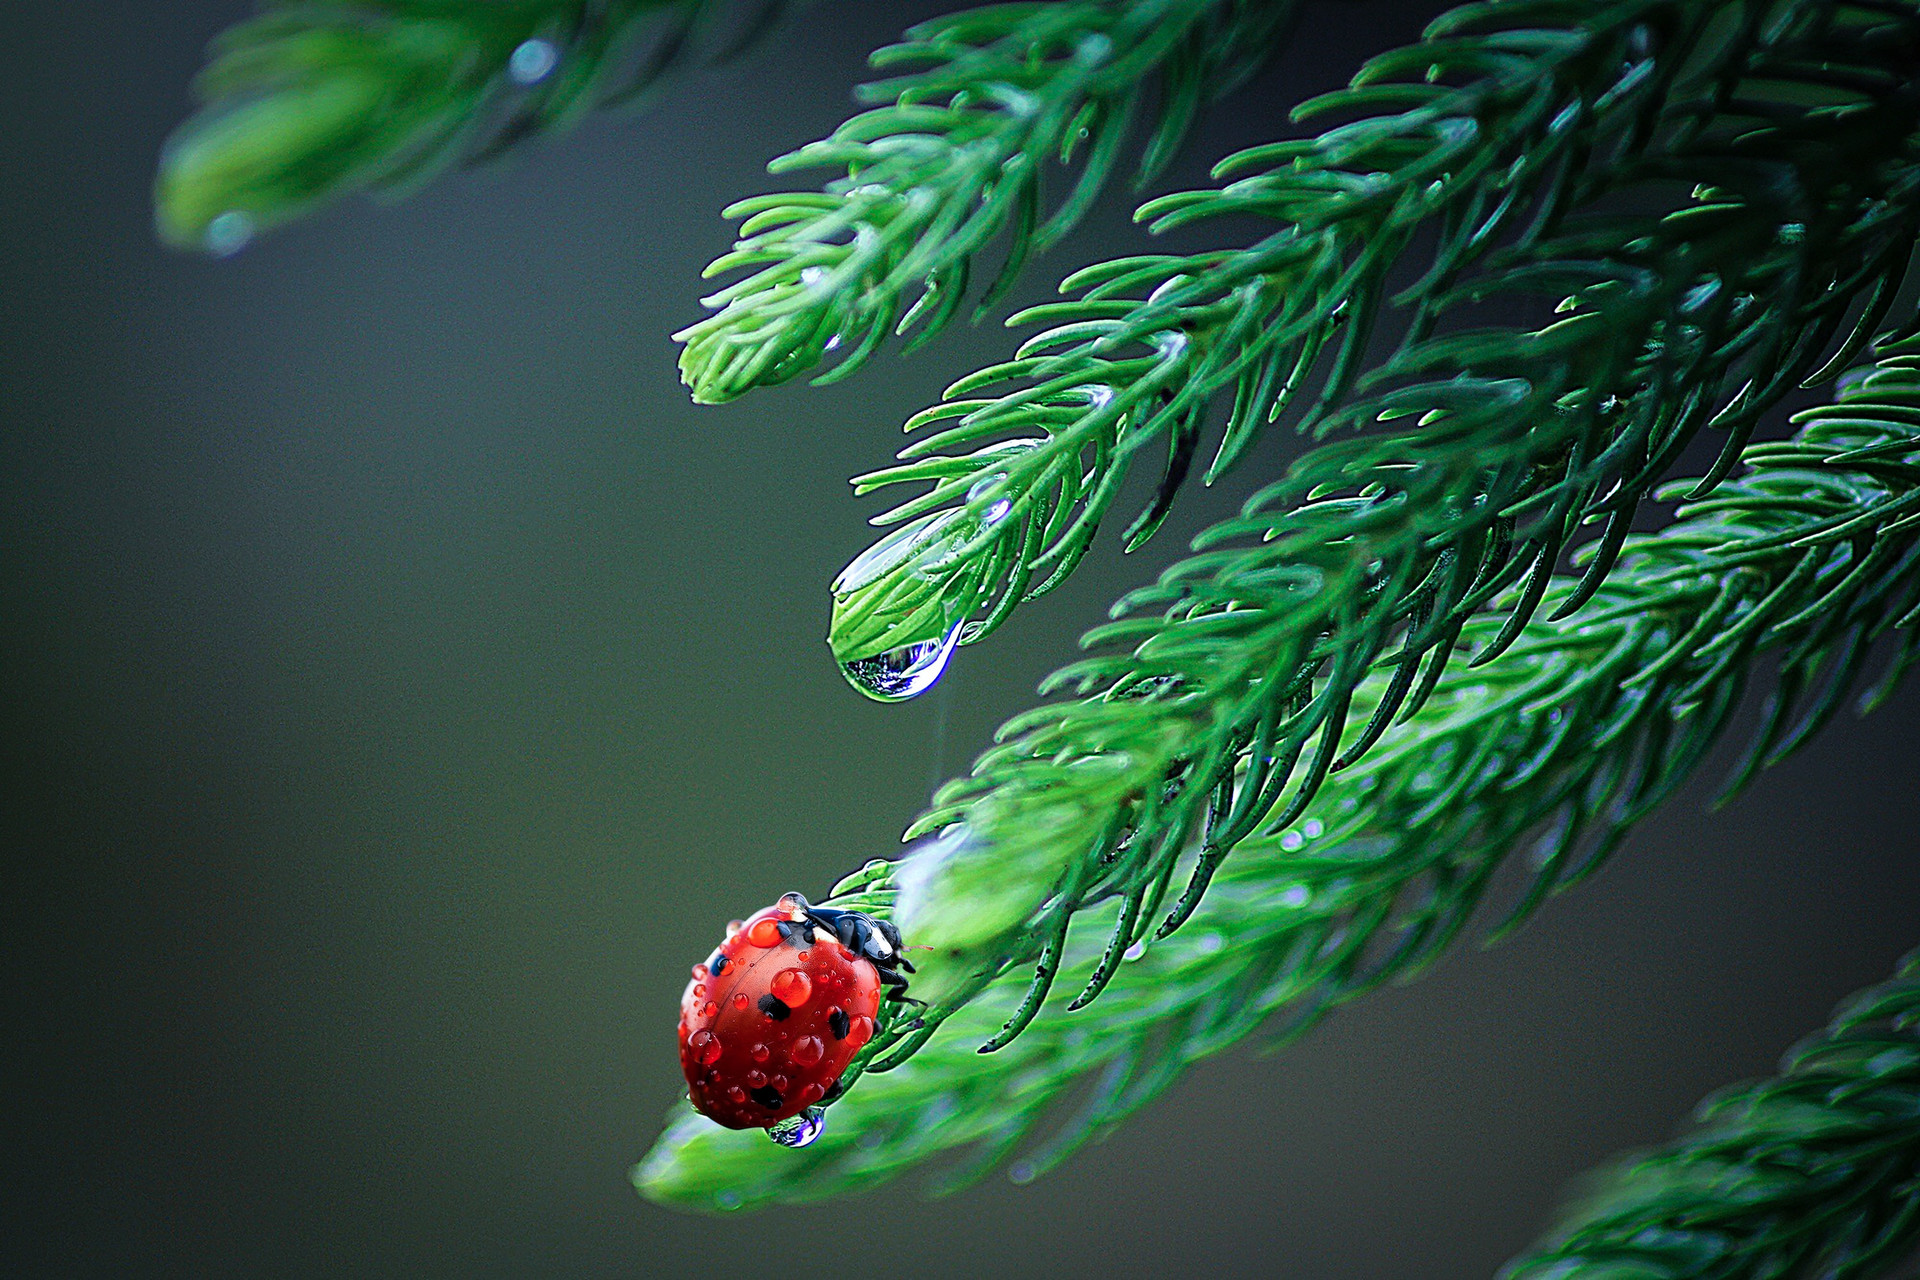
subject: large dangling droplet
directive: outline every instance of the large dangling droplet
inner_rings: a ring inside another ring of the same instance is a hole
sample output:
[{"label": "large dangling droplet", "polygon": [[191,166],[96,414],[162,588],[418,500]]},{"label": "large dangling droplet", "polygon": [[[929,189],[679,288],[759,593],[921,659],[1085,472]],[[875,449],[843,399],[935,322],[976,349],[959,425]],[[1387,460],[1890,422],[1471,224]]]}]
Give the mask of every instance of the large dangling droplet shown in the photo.
[{"label": "large dangling droplet", "polygon": [[960,637],[963,623],[955,620],[943,636],[908,644],[884,653],[843,663],[841,671],[850,684],[866,696],[882,702],[906,701],[924,692],[936,683],[946,668]]},{"label": "large dangling droplet", "polygon": [[778,1144],[792,1148],[800,1148],[809,1145],[819,1137],[825,1128],[825,1110],[816,1106],[810,1106],[801,1112],[767,1129],[769,1137]]}]

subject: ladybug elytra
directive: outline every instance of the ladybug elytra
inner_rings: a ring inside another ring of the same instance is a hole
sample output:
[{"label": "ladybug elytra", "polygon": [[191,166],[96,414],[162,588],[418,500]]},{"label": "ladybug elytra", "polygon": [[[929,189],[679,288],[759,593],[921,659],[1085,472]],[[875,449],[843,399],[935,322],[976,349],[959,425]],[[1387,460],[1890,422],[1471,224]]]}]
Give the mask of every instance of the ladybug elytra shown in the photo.
[{"label": "ladybug elytra", "polygon": [[730,925],[723,945],[704,963],[695,965],[681,1004],[678,1047],[691,1101],[697,1110],[727,1128],[774,1128],[837,1096],[840,1077],[858,1050],[872,1038],[882,997],[904,1001],[910,964],[901,954],[901,938],[892,923],[859,912],[812,906],[799,893],[787,893],[778,903]]}]

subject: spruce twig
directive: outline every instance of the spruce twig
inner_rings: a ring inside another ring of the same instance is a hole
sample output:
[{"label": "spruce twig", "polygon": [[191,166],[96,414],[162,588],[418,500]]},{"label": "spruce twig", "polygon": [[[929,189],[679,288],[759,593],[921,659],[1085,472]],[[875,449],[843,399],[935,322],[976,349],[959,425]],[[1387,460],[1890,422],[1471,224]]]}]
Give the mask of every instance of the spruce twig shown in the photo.
[{"label": "spruce twig", "polygon": [[[966,300],[975,257],[997,240],[1005,241],[1005,259],[975,304],[977,318],[1008,288],[1031,253],[1045,249],[1078,222],[1125,159],[1149,91],[1157,91],[1157,118],[1148,122],[1136,170],[1143,183],[1158,172],[1177,150],[1202,100],[1227,91],[1270,53],[1297,0],[1067,0],[990,6],[927,21],[872,56],[875,67],[892,74],[858,91],[871,107],[824,138],[772,162],[772,173],[824,167],[845,172],[818,192],[758,195],[729,206],[725,216],[742,219],[739,240],[705,274],[747,273],[704,300],[716,313],[680,331],[682,377],[700,402],[723,402],[836,361],[818,380],[831,382],[856,370],[889,337],[916,328],[915,345],[941,330]],[[1065,194],[1049,205],[1043,191],[1047,163],[1078,167]]]},{"label": "spruce twig", "polygon": [[[1494,930],[1509,931],[1548,897],[1592,874],[1636,823],[1690,779],[1730,724],[1748,680],[1767,662],[1779,665],[1778,708],[1749,747],[1750,758],[1769,761],[1798,745],[1865,681],[1869,644],[1884,637],[1892,651],[1861,705],[1877,704],[1920,651],[1920,342],[1887,350],[1875,371],[1831,405],[1805,412],[1795,439],[1747,446],[1749,472],[1683,510],[1667,530],[1626,540],[1617,569],[1576,617],[1535,612],[1516,643],[1483,667],[1450,666],[1421,710],[1387,730],[1365,769],[1334,776],[1296,823],[1249,840],[1221,870],[1186,928],[1123,962],[1099,1002],[1070,1014],[1070,998],[1095,970],[1118,904],[1091,909],[1070,933],[1066,973],[1037,1022],[990,1059],[973,1050],[1021,1001],[1025,975],[1005,974],[951,1014],[942,1030],[895,1070],[867,1075],[832,1108],[828,1134],[805,1153],[778,1152],[689,1115],[673,1124],[635,1177],[652,1198],[703,1209],[822,1198],[871,1185],[945,1152],[967,1152],[942,1189],[1012,1158],[1016,1178],[1034,1176],[1150,1101],[1188,1065],[1270,1024],[1281,1037],[1298,1034],[1331,1009],[1384,982],[1418,974],[1462,934],[1502,864],[1524,855],[1529,881]],[[1504,626],[1504,609],[1489,606],[1466,623],[1461,648],[1483,644]],[[874,863],[858,879],[865,909],[885,907],[893,872]],[[1067,1097],[1086,1089],[1086,1099],[1047,1136],[1014,1154]],[[1558,576],[1545,593],[1549,605],[1571,598],[1579,579]],[[1363,703],[1383,697],[1389,676],[1367,682]]]},{"label": "spruce twig", "polygon": [[[370,190],[403,195],[456,164],[492,158],[531,136],[566,130],[595,108],[633,102],[707,41],[702,33],[720,23],[709,0],[264,0],[259,15],[222,32],[195,87],[203,106],[168,139],[156,184],[156,218],[161,237],[178,246],[229,254],[253,235],[298,217],[348,193]],[[784,0],[749,8],[722,41],[721,55],[751,39],[783,9]]]},{"label": "spruce twig", "polygon": [[[1465,620],[1498,595],[1508,614],[1471,654],[1486,664],[1522,636],[1583,520],[1606,521],[1580,586],[1550,600],[1563,615],[1594,598],[1616,561],[1628,523],[1685,443],[1710,423],[1736,448],[1785,391],[1861,343],[1905,271],[1920,220],[1920,88],[1904,71],[1920,50],[1920,12],[1805,0],[1760,8],[1646,1],[1593,7],[1542,2],[1476,5],[1440,21],[1425,43],[1374,61],[1342,104],[1416,99],[1420,105],[1258,154],[1284,163],[1208,198],[1235,207],[1280,206],[1301,220],[1276,239],[1291,247],[1312,227],[1336,227],[1339,250],[1307,255],[1327,284],[1274,290],[1283,300],[1352,293],[1345,252],[1366,264],[1410,234],[1388,214],[1441,198],[1453,172],[1480,175],[1414,298],[1414,331],[1378,369],[1350,387],[1338,352],[1316,414],[1319,433],[1355,433],[1318,446],[1155,584],[1120,601],[1116,621],[1086,637],[1097,654],[1059,673],[1045,690],[1074,695],[1011,720],[969,777],[944,788],[914,834],[965,823],[997,898],[988,911],[950,877],[918,900],[932,904],[909,924],[934,945],[972,953],[937,1007],[948,1007],[1034,955],[1040,919],[1164,883],[1191,836],[1215,850],[1158,925],[1162,935],[1181,924],[1224,852],[1259,829],[1289,823],[1335,770],[1363,765],[1366,743],[1421,704],[1453,655]],[[1113,341],[1188,332],[1170,309],[1210,289],[1176,272],[1145,302],[1112,305],[1128,320],[1068,326],[1070,352],[1017,361],[1025,388],[971,409],[944,437],[976,448],[894,516],[966,520],[897,544],[890,566],[842,595],[833,638],[843,658],[917,640],[949,583],[981,601],[1003,546],[1035,544],[1022,522],[1085,528],[1020,485],[1077,470],[1088,423],[1118,424],[1111,406],[1149,403],[1110,379]],[[1494,297],[1544,294],[1574,314],[1546,325],[1435,332],[1431,319]],[[1191,413],[1217,381],[1141,358],[1129,368],[1177,389],[1170,414]],[[1035,405],[1064,415],[1060,432],[977,448],[1010,420],[1035,423]],[[1359,715],[1361,684],[1383,665],[1399,676]],[[1305,334],[1272,315],[1248,333]],[[1675,174],[1704,175],[1715,183],[1676,191]],[[1499,248],[1497,230],[1526,219],[1518,240]],[[1319,181],[1332,165],[1354,171],[1339,184]]]},{"label": "spruce twig", "polygon": [[1868,1280],[1914,1259],[1920,1240],[1920,951],[1907,957],[1893,978],[1844,1002],[1830,1026],[1791,1049],[1776,1077],[1719,1092],[1701,1105],[1697,1129],[1670,1145],[1626,1159],[1592,1183],[1547,1238],[1503,1271],[1504,1280],[1683,1280],[1760,1280],[1786,1276]]}]

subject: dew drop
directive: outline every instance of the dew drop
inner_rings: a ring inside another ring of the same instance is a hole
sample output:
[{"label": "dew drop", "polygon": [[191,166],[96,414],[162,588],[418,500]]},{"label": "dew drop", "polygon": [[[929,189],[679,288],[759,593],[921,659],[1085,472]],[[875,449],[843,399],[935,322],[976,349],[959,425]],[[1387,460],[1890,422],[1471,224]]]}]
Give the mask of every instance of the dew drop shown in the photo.
[{"label": "dew drop", "polygon": [[756,920],[746,932],[747,941],[757,947],[768,948],[778,945],[782,940],[779,922],[769,916]]},{"label": "dew drop", "polygon": [[1037,1169],[1033,1161],[1027,1160],[1020,1160],[1013,1163],[1009,1169],[1009,1179],[1017,1185],[1025,1185],[1031,1183],[1037,1176]]},{"label": "dew drop", "polygon": [[789,968],[781,971],[771,979],[769,990],[773,996],[791,1008],[800,1006],[808,1000],[812,992],[812,981],[802,970]]},{"label": "dew drop", "polygon": [[1310,819],[1303,824],[1302,830],[1307,839],[1317,838],[1324,832],[1324,825],[1317,819]]},{"label": "dew drop", "polygon": [[696,998],[703,997],[707,994],[707,988],[704,982],[696,982],[693,987],[693,993]]},{"label": "dew drop", "polygon": [[1218,932],[1208,932],[1201,935],[1197,940],[1197,948],[1203,954],[1213,954],[1222,950],[1225,944],[1224,938]]},{"label": "dew drop", "polygon": [[746,1077],[747,1083],[750,1088],[758,1089],[766,1085],[767,1077],[765,1073],[757,1069],[750,1069]]},{"label": "dew drop", "polygon": [[723,1047],[718,1039],[711,1031],[701,1030],[693,1035],[689,1042],[695,1061],[704,1066],[710,1066],[717,1062],[722,1055]]},{"label": "dew drop", "polygon": [[1294,885],[1282,892],[1279,896],[1280,903],[1285,906],[1295,908],[1303,907],[1309,904],[1311,900],[1311,891],[1303,885]]},{"label": "dew drop", "polygon": [[1146,950],[1145,940],[1135,942],[1126,949],[1123,954],[1123,959],[1129,961],[1137,960],[1145,954]]},{"label": "dew drop", "polygon": [[236,210],[231,210],[215,216],[208,224],[203,235],[206,250],[217,257],[226,258],[238,253],[250,243],[257,231],[252,215]]},{"label": "dew drop", "polygon": [[694,965],[692,969],[692,977],[698,981],[703,981],[710,976],[708,968],[704,963]]},{"label": "dew drop", "polygon": [[794,1148],[805,1147],[818,1139],[825,1127],[825,1112],[822,1108],[810,1106],[801,1112],[769,1128],[768,1134],[773,1141],[783,1146]]},{"label": "dew drop", "polygon": [[1300,832],[1288,829],[1281,837],[1280,844],[1283,849],[1289,851],[1296,851],[1304,845],[1304,838]]},{"label": "dew drop", "polygon": [[807,962],[811,957],[811,951],[802,949],[798,954],[797,959],[801,962]]},{"label": "dew drop", "polygon": [[875,1029],[873,1019],[865,1015],[859,1015],[852,1019],[847,1039],[849,1044],[857,1049],[871,1039]]},{"label": "dew drop", "polygon": [[820,1061],[824,1053],[824,1045],[818,1037],[807,1036],[799,1039],[792,1046],[789,1052],[790,1059],[797,1067],[806,1068],[814,1066]]},{"label": "dew drop", "polygon": [[722,1210],[736,1210],[742,1205],[742,1198],[739,1192],[732,1190],[724,1190],[716,1194],[716,1203]]},{"label": "dew drop", "polygon": [[748,997],[743,994],[737,994],[732,997],[731,1003],[733,1008],[738,1011],[743,1011],[749,1008],[750,1004]]},{"label": "dew drop", "polygon": [[740,931],[744,926],[744,921],[737,919],[729,921],[726,928],[726,934],[729,939]]},{"label": "dew drop", "polygon": [[712,1001],[708,1001],[701,1007],[701,1016],[710,1019],[717,1015],[718,1011],[717,1003]]},{"label": "dew drop", "polygon": [[551,41],[539,38],[531,38],[518,45],[509,57],[507,68],[509,77],[517,84],[525,88],[537,84],[549,76],[556,67],[559,60],[559,51]]},{"label": "dew drop", "polygon": [[789,1088],[790,1082],[787,1076],[783,1074],[774,1074],[770,1080],[771,1087],[778,1093],[785,1094]]},{"label": "dew drop", "polygon": [[770,1058],[770,1051],[764,1043],[755,1043],[749,1050],[750,1057],[756,1062],[765,1063]]},{"label": "dew drop", "polygon": [[803,268],[799,274],[799,279],[804,286],[810,287],[818,283],[826,277],[827,273],[824,267],[816,265],[811,265]]},{"label": "dew drop", "polygon": [[917,696],[933,686],[944,672],[960,637],[963,622],[957,619],[942,636],[908,644],[880,654],[843,663],[841,672],[854,688],[877,702],[901,702]]},{"label": "dew drop", "polygon": [[745,1104],[747,1097],[746,1090],[736,1084],[728,1089],[728,1099],[737,1106]]},{"label": "dew drop", "polygon": [[805,1085],[802,1090],[801,1099],[808,1104],[817,1102],[825,1095],[825,1088],[816,1082]]}]

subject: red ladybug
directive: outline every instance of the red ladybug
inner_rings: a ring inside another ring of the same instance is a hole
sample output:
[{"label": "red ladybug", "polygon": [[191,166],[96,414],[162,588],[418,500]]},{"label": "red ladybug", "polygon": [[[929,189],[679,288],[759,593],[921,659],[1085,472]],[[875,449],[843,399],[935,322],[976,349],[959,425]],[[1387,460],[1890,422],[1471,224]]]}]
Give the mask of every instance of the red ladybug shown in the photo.
[{"label": "red ladybug", "polygon": [[707,962],[696,965],[682,999],[679,1032],[680,1058],[694,1107],[727,1128],[772,1127],[838,1095],[839,1079],[858,1049],[873,1036],[883,987],[888,998],[904,1000],[911,964],[902,957],[899,931],[890,923],[859,912],[813,907],[797,892],[731,926],[722,945]]}]

